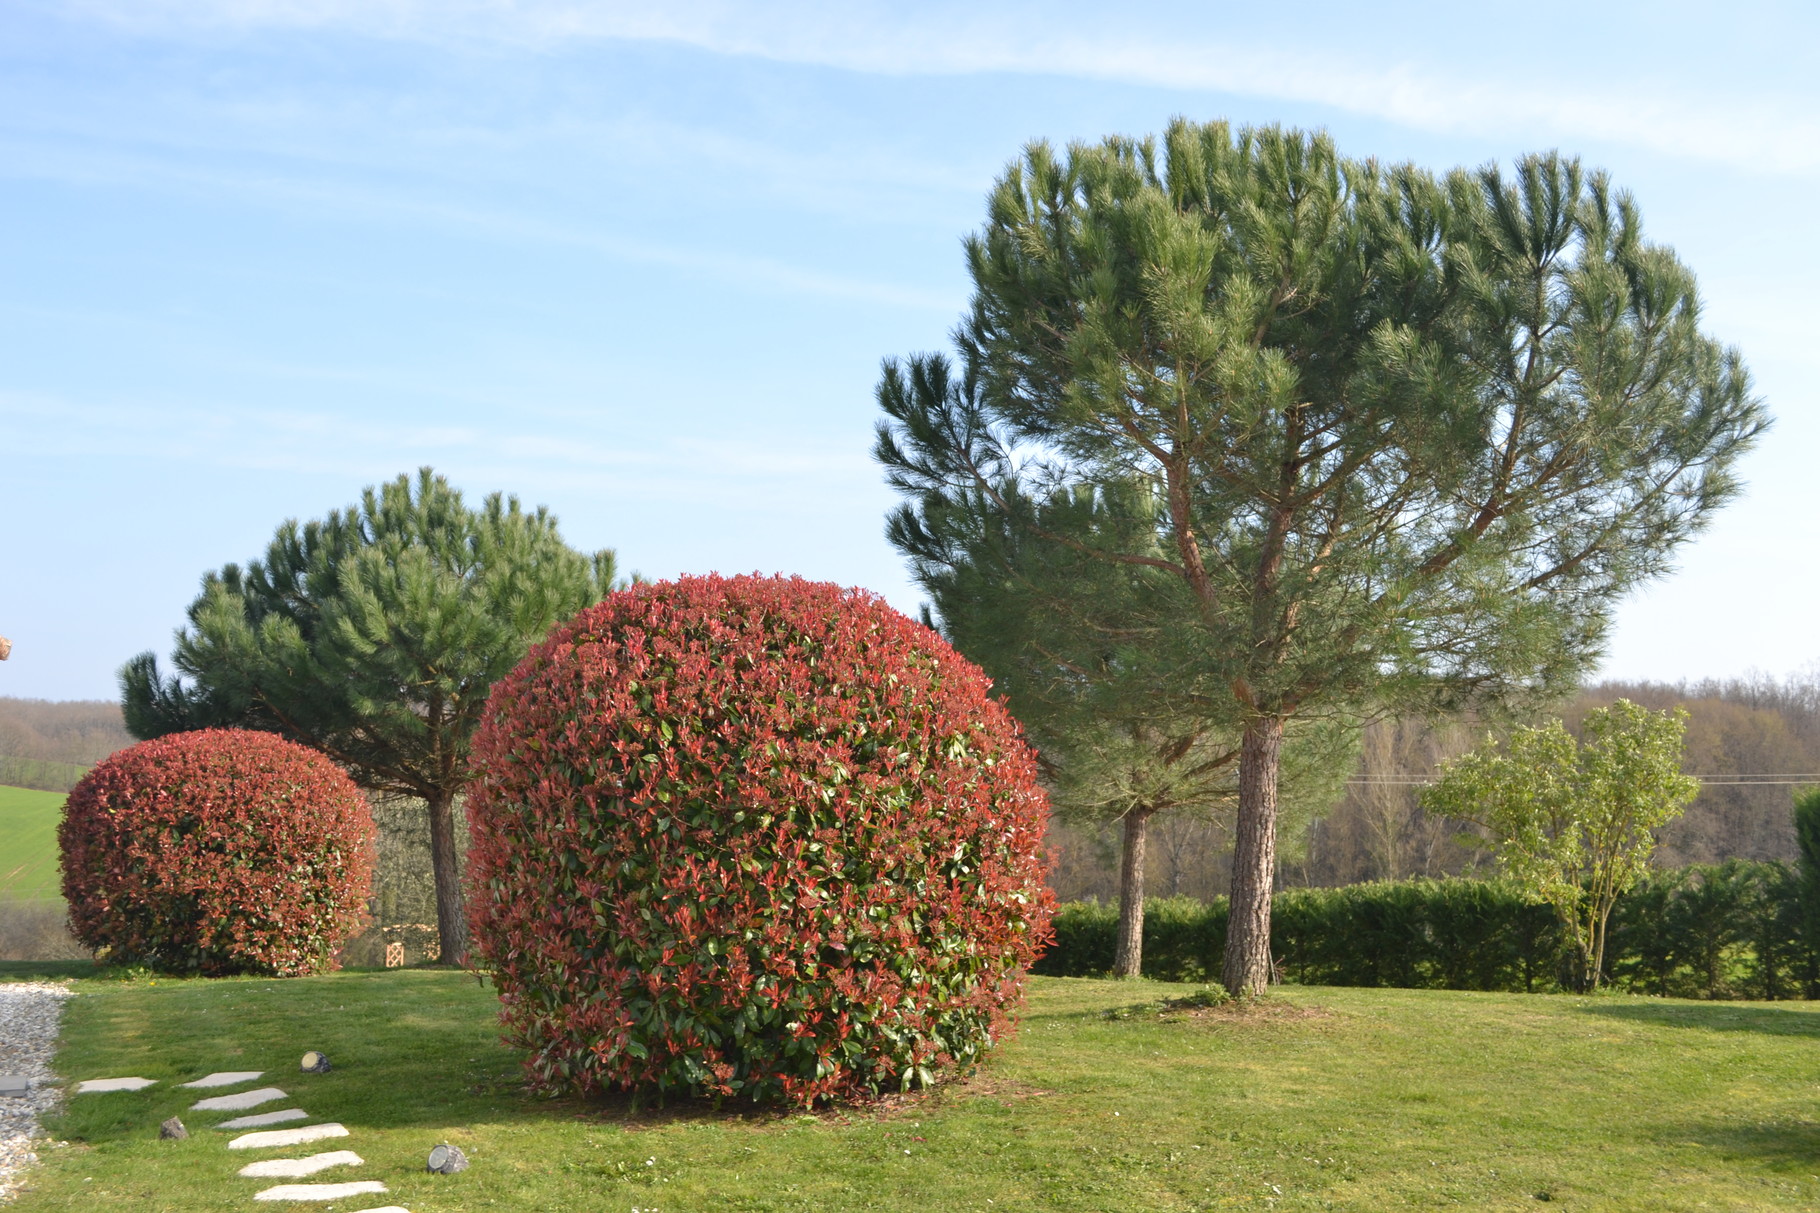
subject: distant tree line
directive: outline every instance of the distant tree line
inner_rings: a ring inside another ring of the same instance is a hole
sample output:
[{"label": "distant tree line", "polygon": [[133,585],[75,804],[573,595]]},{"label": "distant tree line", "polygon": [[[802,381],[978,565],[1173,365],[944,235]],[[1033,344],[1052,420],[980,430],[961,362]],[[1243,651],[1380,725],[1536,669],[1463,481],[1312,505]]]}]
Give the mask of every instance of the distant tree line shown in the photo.
[{"label": "distant tree line", "polygon": [[[1587,687],[1559,710],[1571,733],[1587,713],[1623,697],[1657,711],[1680,705],[1688,711],[1685,770],[1706,781],[1685,814],[1662,829],[1652,865],[1661,870],[1736,860],[1794,862],[1799,857],[1789,808],[1797,783],[1745,781],[1744,776],[1820,774],[1820,667],[1781,678],[1766,675],[1672,683],[1601,683]],[[1429,777],[1437,763],[1466,751],[1483,737],[1484,727],[1469,717],[1451,717],[1435,722],[1410,719],[1381,720],[1366,728],[1358,757],[1338,802],[1291,833],[1278,877],[1284,887],[1337,887],[1372,881],[1492,874],[1495,854],[1469,825],[1424,812],[1418,803],[1419,781]],[[1153,824],[1148,859],[1148,882],[1156,894],[1210,900],[1229,891],[1231,808],[1215,805],[1200,813],[1161,817]],[[1117,898],[1117,829],[1077,820],[1057,822],[1050,831],[1052,881],[1062,900]]]},{"label": "distant tree line", "polygon": [[[1732,785],[1723,781],[1741,775],[1820,773],[1820,668],[1781,678],[1766,675],[1675,683],[1601,683],[1584,689],[1562,712],[1571,730],[1587,711],[1624,697],[1657,711],[1678,704],[1688,709],[1687,771],[1710,780],[1684,815],[1663,830],[1654,866],[1664,869],[1737,860],[1794,862],[1798,852],[1789,813],[1791,787],[1778,784]],[[1279,878],[1284,886],[1333,887],[1378,880],[1489,874],[1494,857],[1462,824],[1422,812],[1413,784],[1386,782],[1385,777],[1428,774],[1437,761],[1466,751],[1483,733],[1470,719],[1388,720],[1371,724],[1339,800],[1327,812],[1307,815],[1290,835]],[[116,701],[53,701],[0,697],[0,784],[63,791],[92,763],[132,743]],[[1156,895],[1213,899],[1229,890],[1232,800],[1155,818],[1147,847],[1147,883]],[[1120,822],[1078,818],[1054,822],[1049,835],[1052,886],[1063,900],[1117,900]]]},{"label": "distant tree line", "polygon": [[[1655,710],[1681,702],[1689,712],[1686,771],[1705,779],[1700,795],[1682,819],[1664,828],[1656,865],[1664,868],[1732,859],[1795,861],[1796,839],[1789,809],[1793,788],[1786,782],[1729,782],[1745,776],[1810,776],[1820,772],[1820,667],[1777,681],[1764,676],[1673,684],[1602,684],[1583,693],[1567,716],[1570,726],[1591,706],[1622,696]],[[1820,779],[1809,779],[1801,782],[1820,785]]]},{"label": "distant tree line", "polygon": [[126,730],[119,703],[111,701],[55,701],[0,697],[0,784],[54,791],[67,791],[89,766],[134,741]]}]

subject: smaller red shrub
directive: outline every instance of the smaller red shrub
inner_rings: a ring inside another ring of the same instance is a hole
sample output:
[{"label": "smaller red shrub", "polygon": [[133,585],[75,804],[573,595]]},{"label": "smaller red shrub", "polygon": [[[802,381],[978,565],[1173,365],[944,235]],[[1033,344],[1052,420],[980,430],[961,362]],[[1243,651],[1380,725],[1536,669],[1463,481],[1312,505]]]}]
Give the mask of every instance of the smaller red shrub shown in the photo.
[{"label": "smaller red shrub", "polygon": [[111,963],[143,965],[160,971],[214,976],[236,973],[299,975],[328,969],[334,950],[364,925],[374,862],[375,830],[366,802],[345,773],[325,756],[272,734],[238,730],[203,730],[144,741],[101,762],[71,790],[59,831],[64,889],[73,934]]}]

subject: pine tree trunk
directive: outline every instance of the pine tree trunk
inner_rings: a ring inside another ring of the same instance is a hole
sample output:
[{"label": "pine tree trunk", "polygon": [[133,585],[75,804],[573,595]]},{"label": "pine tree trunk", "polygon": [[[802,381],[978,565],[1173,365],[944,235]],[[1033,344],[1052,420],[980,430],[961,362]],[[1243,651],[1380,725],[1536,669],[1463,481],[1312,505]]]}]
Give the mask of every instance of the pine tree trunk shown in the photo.
[{"label": "pine tree trunk", "polygon": [[1283,722],[1279,717],[1259,717],[1248,723],[1241,742],[1238,807],[1231,887],[1229,924],[1222,973],[1223,986],[1235,997],[1257,997],[1265,992],[1273,970],[1270,949],[1271,906],[1275,872],[1277,785]]},{"label": "pine tree trunk", "polygon": [[463,962],[467,951],[466,927],[461,893],[452,808],[453,796],[446,792],[441,792],[427,801],[430,819],[431,849],[441,962],[458,965]]},{"label": "pine tree trunk", "polygon": [[1141,975],[1145,890],[1144,886],[1147,826],[1154,809],[1138,806],[1124,815],[1120,878],[1120,912],[1112,976],[1119,978],[1135,978]]}]

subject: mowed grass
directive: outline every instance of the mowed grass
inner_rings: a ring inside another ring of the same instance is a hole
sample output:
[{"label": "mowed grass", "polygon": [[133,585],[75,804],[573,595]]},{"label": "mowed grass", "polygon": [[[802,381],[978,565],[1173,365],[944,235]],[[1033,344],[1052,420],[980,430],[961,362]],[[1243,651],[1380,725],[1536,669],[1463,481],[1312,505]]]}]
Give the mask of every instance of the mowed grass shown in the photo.
[{"label": "mowed grass", "polygon": [[[1038,979],[1021,1032],[976,1077],[926,1098],[810,1115],[685,1108],[634,1113],[624,1102],[539,1101],[523,1092],[517,1057],[498,1043],[493,992],[462,972],[398,969],[300,980],[78,980],[57,1065],[65,1079],[136,1074],[162,1080],[149,1091],[74,1097],[48,1129],[70,1145],[47,1149],[17,1210],[245,1210],[265,1183],[233,1174],[249,1159],[351,1147],[391,1194],[334,1204],[345,1211],[393,1202],[418,1213],[458,1210],[1081,1210],[1535,1208],[1541,1196],[1565,1208],[1613,1210],[1811,1209],[1820,1205],[1820,1006],[1290,987],[1249,1013],[1157,1013],[1153,1005],[1184,987],[1071,979]],[[345,1122],[351,1138],[288,1150],[231,1153],[178,1083],[216,1069],[261,1069],[315,1118]],[[423,1158],[441,1140],[461,1145],[474,1165],[453,1177],[426,1174]],[[336,1063],[329,1075],[298,1074],[297,1057],[316,1047]],[[177,1113],[192,1130],[189,1141],[158,1141],[158,1122]],[[0,976],[65,975],[83,968],[4,965]]]},{"label": "mowed grass", "polygon": [[60,898],[59,854],[56,835],[66,797],[64,793],[0,786],[0,899],[56,901]]}]

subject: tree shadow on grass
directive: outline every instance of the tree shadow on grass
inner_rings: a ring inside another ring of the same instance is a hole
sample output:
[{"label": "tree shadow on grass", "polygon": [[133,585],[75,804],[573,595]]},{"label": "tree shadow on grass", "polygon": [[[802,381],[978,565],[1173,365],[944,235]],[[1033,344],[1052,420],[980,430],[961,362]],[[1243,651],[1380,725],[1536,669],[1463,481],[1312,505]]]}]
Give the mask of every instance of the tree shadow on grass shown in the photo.
[{"label": "tree shadow on grass", "polygon": [[1809,1175],[1813,1172],[1815,1159],[1820,1157],[1820,1124],[1805,1121],[1725,1122],[1706,1121],[1671,1128],[1662,1134],[1665,1143],[1696,1143],[1723,1157],[1760,1160],[1778,1169]]},{"label": "tree shadow on grass", "polygon": [[[324,978],[179,979],[142,977],[87,984],[70,1021],[56,1067],[66,1081],[132,1075],[156,1079],[156,1085],[141,1091],[73,1097],[50,1127],[60,1136],[93,1144],[155,1134],[162,1119],[179,1115],[191,1132],[213,1137],[213,1126],[241,1112],[196,1112],[192,1105],[205,1096],[274,1085],[288,1094],[250,1112],[298,1107],[314,1121],[336,1120],[351,1129],[450,1129],[461,1125],[610,1124],[633,1130],[691,1121],[762,1124],[791,1121],[808,1114],[801,1108],[669,1098],[660,1107],[652,1097],[542,1098],[528,1089],[522,1053],[500,1043],[497,995],[466,972],[402,969],[341,972]],[[923,1096],[910,1095],[816,1109],[815,1119],[887,1116],[922,1104]],[[179,1084],[215,1070],[263,1070],[262,1077],[220,1092],[185,1090]],[[327,1074],[302,1073],[298,1066],[305,1050],[321,1050],[333,1064]]]},{"label": "tree shadow on grass", "polygon": [[61,961],[0,961],[0,982],[26,982],[57,981],[74,978],[92,978],[98,976],[98,966],[91,960],[65,960]]},{"label": "tree shadow on grass", "polygon": [[1186,993],[1119,1005],[1078,1008],[1062,1011],[1047,1011],[1031,1018],[1044,1021],[1088,1023],[1106,1022],[1199,1023],[1253,1027],[1300,1024],[1333,1018],[1333,1012],[1326,1007],[1274,998],[1230,999],[1218,987],[1185,987]]},{"label": "tree shadow on grass", "polygon": [[997,1098],[1025,1097],[1048,1093],[1016,1083],[997,1084],[977,1076],[949,1078],[932,1089],[854,1099],[809,1107],[784,1103],[760,1105],[733,1099],[718,1101],[670,1095],[660,1102],[654,1096],[612,1092],[586,1098],[566,1097],[538,1102],[534,1096],[526,1097],[548,1112],[563,1118],[637,1131],[684,1123],[742,1124],[752,1126],[779,1126],[794,1123],[849,1124],[861,1121],[883,1121],[934,1110],[953,1101],[984,1095]]},{"label": "tree shadow on grass", "polygon": [[1726,1032],[1750,1032],[1768,1035],[1796,1037],[1820,1037],[1820,1011],[1810,1004],[1792,1005],[1746,1005],[1719,1002],[1703,1004],[1625,1000],[1608,1002],[1595,1001],[1576,1008],[1583,1013],[1655,1026]]}]

